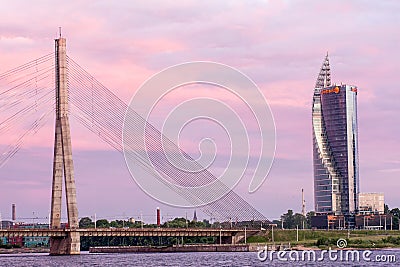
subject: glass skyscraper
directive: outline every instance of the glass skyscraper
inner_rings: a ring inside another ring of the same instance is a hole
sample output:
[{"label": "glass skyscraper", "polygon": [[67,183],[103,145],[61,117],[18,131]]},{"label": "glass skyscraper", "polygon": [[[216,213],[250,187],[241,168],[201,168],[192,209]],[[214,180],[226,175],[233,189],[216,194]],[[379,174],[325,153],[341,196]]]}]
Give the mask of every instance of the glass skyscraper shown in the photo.
[{"label": "glass skyscraper", "polygon": [[330,68],[328,54],[324,61],[314,89],[312,115],[313,137],[314,192],[315,208],[316,213],[324,213],[349,215],[357,212],[357,196],[359,188],[357,113],[357,87],[348,85],[332,85],[330,77]]}]

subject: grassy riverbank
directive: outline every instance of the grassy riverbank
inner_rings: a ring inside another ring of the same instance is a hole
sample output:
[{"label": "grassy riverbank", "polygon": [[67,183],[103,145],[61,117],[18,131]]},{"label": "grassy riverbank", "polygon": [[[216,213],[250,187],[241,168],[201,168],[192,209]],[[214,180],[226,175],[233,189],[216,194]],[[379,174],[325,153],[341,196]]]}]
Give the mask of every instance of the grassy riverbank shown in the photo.
[{"label": "grassy riverbank", "polygon": [[[298,243],[297,240],[297,230],[279,230],[274,229],[274,243],[290,243],[294,246],[299,245],[307,247],[323,248],[332,247],[336,247],[337,241],[339,239],[345,239],[347,242],[347,247],[358,248],[400,248],[400,231],[388,231],[354,230],[350,231],[344,230],[332,230],[328,231],[324,230],[298,230]],[[272,230],[264,231],[257,235],[246,238],[248,243],[266,243],[271,244],[273,243],[272,236]]]}]

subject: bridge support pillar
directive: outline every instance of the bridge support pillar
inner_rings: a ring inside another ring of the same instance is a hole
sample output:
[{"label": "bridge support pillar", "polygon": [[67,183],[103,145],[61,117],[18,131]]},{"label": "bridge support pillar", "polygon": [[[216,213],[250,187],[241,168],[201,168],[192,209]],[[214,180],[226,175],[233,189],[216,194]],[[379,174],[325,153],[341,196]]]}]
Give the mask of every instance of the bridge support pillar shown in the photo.
[{"label": "bridge support pillar", "polygon": [[[76,198],[76,189],[73,164],[71,139],[69,121],[68,90],[68,77],[66,47],[66,39],[61,37],[56,40],[56,49],[55,54],[56,60],[55,64],[56,70],[56,112],[55,135],[54,151],[53,174],[51,212],[51,220],[50,224],[52,229],[61,229],[61,211],[63,176],[65,184],[68,225],[70,229],[76,229],[79,227],[77,203]],[[59,238],[54,236],[50,240],[50,255],[69,255],[80,254],[80,236],[79,232],[73,230],[67,233],[67,237]]]},{"label": "bridge support pillar", "polygon": [[221,239],[221,243],[224,244],[233,244],[231,245],[239,244],[243,242],[244,244],[244,234],[242,233],[237,233],[230,236],[223,236]]},{"label": "bridge support pillar", "polygon": [[50,240],[50,255],[79,255],[80,253],[80,234],[77,232],[72,231],[68,233],[67,237],[51,237]]}]

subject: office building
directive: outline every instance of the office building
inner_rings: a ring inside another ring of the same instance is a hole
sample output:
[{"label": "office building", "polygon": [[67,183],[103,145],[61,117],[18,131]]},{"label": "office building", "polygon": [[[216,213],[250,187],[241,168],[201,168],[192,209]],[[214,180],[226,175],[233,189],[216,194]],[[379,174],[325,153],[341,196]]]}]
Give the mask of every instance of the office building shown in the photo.
[{"label": "office building", "polygon": [[314,91],[312,113],[313,139],[314,190],[315,208],[315,212],[337,215],[350,215],[357,212],[359,183],[358,152],[357,107],[357,89],[355,86],[343,84],[331,84],[330,68],[328,54],[324,61],[318,77]]}]

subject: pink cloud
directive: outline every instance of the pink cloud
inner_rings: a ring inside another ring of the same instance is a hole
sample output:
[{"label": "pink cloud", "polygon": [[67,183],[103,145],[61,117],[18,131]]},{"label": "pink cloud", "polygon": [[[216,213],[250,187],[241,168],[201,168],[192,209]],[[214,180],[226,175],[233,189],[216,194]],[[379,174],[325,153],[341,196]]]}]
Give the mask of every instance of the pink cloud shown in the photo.
[{"label": "pink cloud", "polygon": [[[289,208],[295,207],[299,201],[297,195],[297,189],[307,183],[308,201],[312,207],[311,117],[311,98],[316,77],[326,51],[330,53],[333,81],[356,84],[360,89],[358,98],[359,108],[360,162],[363,189],[385,191],[389,204],[394,205],[400,201],[394,188],[382,188],[387,184],[397,184],[397,173],[381,171],[398,169],[397,165],[386,165],[387,160],[400,157],[396,136],[400,134],[398,125],[398,106],[399,92],[396,88],[400,57],[398,51],[398,2],[388,1],[373,4],[360,1],[350,2],[275,1],[247,3],[241,2],[164,2],[154,1],[132,5],[128,0],[116,3],[71,1],[64,3],[62,9],[48,9],[54,2],[42,1],[29,6],[19,1],[4,3],[0,12],[0,73],[25,62],[53,51],[58,26],[62,26],[64,35],[68,38],[68,52],[71,57],[127,103],[135,91],[149,76],[169,66],[191,60],[211,60],[234,66],[244,72],[257,83],[270,104],[275,116],[277,129],[277,163],[273,168],[268,186],[262,187],[261,194],[249,197],[256,203],[262,202],[265,196],[269,202],[274,201],[274,192],[286,184],[292,183],[282,194],[279,203],[273,213],[269,213],[271,205],[259,205],[261,210],[275,217]],[[89,132],[72,121],[73,142],[76,159],[77,169],[82,170],[83,150],[93,150],[105,152],[110,149]],[[53,122],[51,122],[34,137],[29,138],[23,148],[45,147],[51,148],[54,136],[52,134]],[[185,98],[194,96],[192,91],[181,91],[170,99],[166,99],[166,105],[172,105]],[[93,160],[91,167],[94,172],[85,172],[86,176],[94,175],[97,180],[104,181],[108,179]],[[46,213],[49,195],[43,192],[36,192],[41,195],[38,205]],[[39,165],[50,170],[51,156],[45,159],[37,156]],[[232,100],[212,89],[204,92],[236,104]],[[0,178],[14,174],[16,169],[0,169]],[[96,189],[100,192],[109,192],[105,181]],[[90,213],[91,206],[82,204],[81,209]],[[13,187],[24,200],[23,189]],[[128,178],[126,183],[121,182],[122,187],[132,186]],[[122,202],[117,193],[111,192],[118,200],[114,204]],[[0,210],[9,209],[7,204],[0,204]],[[112,211],[113,204],[111,200],[106,206]],[[21,168],[25,174],[29,174],[28,168]],[[90,201],[82,195],[82,202]],[[4,136],[2,142],[11,137]],[[133,196],[130,202],[137,200]]]}]

